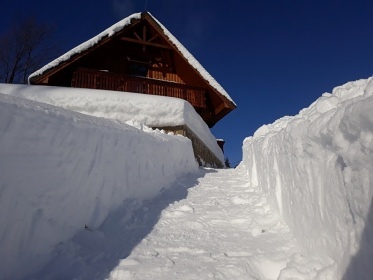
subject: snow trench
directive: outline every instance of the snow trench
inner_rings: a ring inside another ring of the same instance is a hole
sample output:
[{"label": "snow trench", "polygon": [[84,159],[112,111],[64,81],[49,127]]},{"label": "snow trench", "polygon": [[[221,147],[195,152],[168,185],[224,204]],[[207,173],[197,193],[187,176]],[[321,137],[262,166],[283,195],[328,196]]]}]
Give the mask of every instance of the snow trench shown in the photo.
[{"label": "snow trench", "polygon": [[309,107],[293,117],[285,117],[272,124],[261,126],[252,137],[246,138],[243,144],[243,160],[241,164],[246,170],[252,184],[266,194],[282,215],[300,244],[306,252],[320,259],[329,266],[319,271],[314,279],[370,279],[373,269],[370,262],[373,256],[373,210],[372,206],[373,188],[373,78],[348,83],[334,89],[332,94],[326,93]]},{"label": "snow trench", "polygon": [[99,226],[105,219],[109,213],[115,210],[127,199],[150,199],[181,176],[198,170],[193,154],[191,141],[184,137],[153,132],[148,133],[124,124],[118,124],[106,119],[88,116],[49,105],[17,97],[0,94],[0,256],[1,262],[0,279],[19,279],[36,270],[48,261],[54,247],[63,241],[67,240],[86,227],[91,228]]}]

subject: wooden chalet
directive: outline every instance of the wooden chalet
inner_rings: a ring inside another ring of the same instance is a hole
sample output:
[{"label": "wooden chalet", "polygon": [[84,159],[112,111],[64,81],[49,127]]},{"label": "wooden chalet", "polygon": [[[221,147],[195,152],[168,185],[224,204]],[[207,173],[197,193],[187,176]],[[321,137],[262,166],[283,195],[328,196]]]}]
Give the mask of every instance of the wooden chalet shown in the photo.
[{"label": "wooden chalet", "polygon": [[216,123],[236,107],[235,103],[225,91],[208,73],[199,63],[165,27],[148,12],[144,12],[131,15],[96,36],[73,49],[29,76],[29,84],[99,89],[148,94],[181,98],[189,102],[203,119],[209,127],[213,127]]}]

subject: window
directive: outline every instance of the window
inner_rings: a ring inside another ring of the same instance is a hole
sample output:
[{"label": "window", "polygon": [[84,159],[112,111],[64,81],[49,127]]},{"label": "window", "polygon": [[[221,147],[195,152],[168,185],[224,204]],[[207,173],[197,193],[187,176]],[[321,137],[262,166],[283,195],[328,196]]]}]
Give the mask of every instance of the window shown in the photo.
[{"label": "window", "polygon": [[129,68],[129,74],[135,76],[146,77],[148,72],[149,66],[149,62],[144,61],[141,59],[142,60],[135,59],[137,60],[130,58],[128,55],[127,57]]}]

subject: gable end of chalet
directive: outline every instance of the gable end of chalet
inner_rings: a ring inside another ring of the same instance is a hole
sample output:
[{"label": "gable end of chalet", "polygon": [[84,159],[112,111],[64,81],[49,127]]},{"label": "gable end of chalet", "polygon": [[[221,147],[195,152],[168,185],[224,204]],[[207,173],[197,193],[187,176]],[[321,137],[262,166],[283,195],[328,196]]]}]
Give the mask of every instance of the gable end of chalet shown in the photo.
[{"label": "gable end of chalet", "polygon": [[148,12],[144,12],[131,15],[53,61],[29,76],[29,84],[99,89],[167,96],[179,98],[186,100],[190,103],[210,127],[214,126],[220,119],[236,108],[236,104],[219,84],[215,80],[168,30]]}]

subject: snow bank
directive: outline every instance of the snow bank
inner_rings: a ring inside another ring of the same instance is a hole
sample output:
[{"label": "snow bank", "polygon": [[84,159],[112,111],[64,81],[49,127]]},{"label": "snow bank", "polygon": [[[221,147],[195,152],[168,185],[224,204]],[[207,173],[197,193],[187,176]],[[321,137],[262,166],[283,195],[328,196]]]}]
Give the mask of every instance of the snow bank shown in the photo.
[{"label": "snow bank", "polygon": [[197,170],[190,140],[181,136],[168,135],[160,133],[146,133],[129,125],[118,124],[106,119],[93,117],[13,96],[0,94],[0,272],[0,279],[17,279],[36,269],[46,261],[55,245],[68,239],[87,225],[93,228],[99,226],[110,212],[120,206],[125,199],[132,198],[146,199],[154,196],[164,187],[169,185],[180,176]]},{"label": "snow bank", "polygon": [[133,120],[151,127],[167,127],[172,126],[187,125],[222,163],[224,163],[224,156],[215,139],[207,125],[190,104],[186,101],[181,99],[169,97],[147,95],[135,93],[73,88],[44,86],[14,85],[4,84],[0,84],[0,93],[4,93],[29,99],[53,105],[85,114],[114,120],[119,123],[125,123],[128,121]]},{"label": "snow bank", "polygon": [[[251,184],[267,194],[272,203],[277,206],[280,212],[288,223],[297,239],[307,252],[331,265],[318,273],[309,274],[305,279],[342,279],[343,275],[347,279],[370,279],[373,272],[371,262],[373,255],[373,212],[372,208],[373,186],[373,78],[348,83],[334,89],[332,94],[325,93],[308,108],[293,117],[285,117],[272,124],[263,126],[255,132],[254,136],[246,138],[243,144],[243,160],[242,165],[250,176]],[[360,269],[356,269],[351,258],[356,258],[363,250],[366,255],[358,260]],[[294,268],[283,271],[284,280]]]}]

